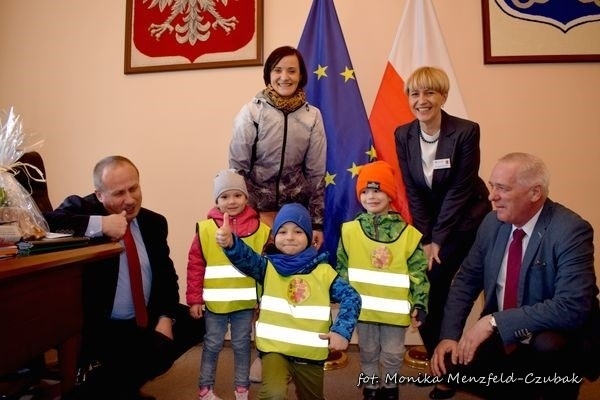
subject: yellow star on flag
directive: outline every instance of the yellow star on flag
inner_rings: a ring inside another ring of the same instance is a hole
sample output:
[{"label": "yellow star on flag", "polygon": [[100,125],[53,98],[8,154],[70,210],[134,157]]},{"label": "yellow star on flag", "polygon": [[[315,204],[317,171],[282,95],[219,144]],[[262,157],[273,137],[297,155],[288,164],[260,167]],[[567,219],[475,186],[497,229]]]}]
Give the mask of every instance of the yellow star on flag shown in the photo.
[{"label": "yellow star on flag", "polygon": [[359,172],[361,167],[361,166],[356,165],[353,161],[352,166],[352,167],[346,170],[349,171],[351,173],[353,178],[358,175]]},{"label": "yellow star on flag", "polygon": [[344,76],[345,80],[344,79],[345,84],[349,79],[355,79],[354,75],[354,71],[353,69],[349,69],[346,65],[344,72],[340,73],[340,75]]},{"label": "yellow star on flag", "polygon": [[324,178],[326,187],[330,185],[335,185],[335,181],[334,181],[337,174],[332,174],[328,172],[327,172]]},{"label": "yellow star on flag", "polygon": [[321,66],[319,63],[317,70],[314,71],[318,78],[316,79],[320,80],[321,77],[327,77],[326,70],[329,67],[327,66]]},{"label": "yellow star on flag", "polygon": [[371,146],[371,148],[365,153],[369,156],[369,160],[372,160],[377,158],[377,153],[375,148],[373,147],[375,146]]}]

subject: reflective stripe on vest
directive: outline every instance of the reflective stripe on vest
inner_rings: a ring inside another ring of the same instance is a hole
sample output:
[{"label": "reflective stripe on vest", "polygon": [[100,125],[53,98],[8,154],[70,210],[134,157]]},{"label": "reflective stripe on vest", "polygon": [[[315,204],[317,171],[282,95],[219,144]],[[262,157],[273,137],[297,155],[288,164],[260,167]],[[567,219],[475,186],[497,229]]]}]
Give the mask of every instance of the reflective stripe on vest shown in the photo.
[{"label": "reflective stripe on vest", "polygon": [[337,274],[329,264],[320,264],[309,274],[286,276],[280,276],[269,261],[265,272],[264,293],[261,299],[259,317],[256,328],[256,347],[263,352],[278,352],[289,356],[320,361],[325,360],[328,356],[328,341],[319,338],[319,334],[329,332],[331,324],[331,317],[329,289]]},{"label": "reflective stripe on vest", "polygon": [[[206,306],[211,312],[223,314],[241,310],[254,308],[257,303],[256,283],[254,279],[243,274],[233,266],[215,241],[217,226],[214,220],[210,219],[198,222],[198,234],[206,264],[204,280],[203,297]],[[264,224],[260,224],[258,230],[250,236],[240,239],[256,251],[261,252],[264,245],[268,241],[270,229]]]},{"label": "reflective stripe on vest", "polygon": [[342,241],[348,256],[348,275],[350,283],[361,295],[362,305],[359,321],[382,323],[403,326],[410,325],[410,317],[411,305],[409,301],[410,278],[408,274],[407,260],[413,253],[417,247],[422,236],[418,230],[408,224],[395,242],[383,243],[369,238],[363,231],[359,221],[350,221],[342,225]]}]

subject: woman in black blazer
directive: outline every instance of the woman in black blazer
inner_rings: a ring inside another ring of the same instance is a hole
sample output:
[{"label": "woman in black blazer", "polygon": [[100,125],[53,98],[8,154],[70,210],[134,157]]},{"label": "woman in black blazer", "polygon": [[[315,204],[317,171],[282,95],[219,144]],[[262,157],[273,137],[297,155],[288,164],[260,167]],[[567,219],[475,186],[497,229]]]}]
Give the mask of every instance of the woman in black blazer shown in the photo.
[{"label": "woman in black blazer", "polygon": [[411,110],[415,116],[415,120],[396,129],[395,136],[397,152],[413,224],[423,235],[422,244],[429,263],[428,275],[430,282],[430,289],[427,319],[418,329],[430,357],[439,339],[442,316],[451,281],[473,243],[477,229],[484,216],[492,209],[488,198],[489,192],[484,182],[478,175],[480,163],[480,129],[477,123],[450,115],[442,110],[449,92],[449,79],[443,70],[427,66],[416,69],[406,81],[405,88]]}]

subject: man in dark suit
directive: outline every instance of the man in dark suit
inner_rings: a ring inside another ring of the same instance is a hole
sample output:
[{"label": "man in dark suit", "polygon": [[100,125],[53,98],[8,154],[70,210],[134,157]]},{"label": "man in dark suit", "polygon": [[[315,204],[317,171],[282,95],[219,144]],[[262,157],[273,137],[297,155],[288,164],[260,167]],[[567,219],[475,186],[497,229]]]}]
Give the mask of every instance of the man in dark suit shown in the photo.
[{"label": "man in dark suit", "polygon": [[69,231],[78,236],[87,236],[96,241],[122,241],[128,227],[134,239],[142,273],[143,299],[146,305],[147,323],[136,322],[136,314],[143,314],[135,309],[128,269],[128,256],[125,251],[119,256],[86,268],[83,279],[84,321],[82,351],[82,364],[100,366],[90,372],[86,384],[80,389],[79,398],[139,399],[150,398],[141,394],[139,389],[147,381],[167,371],[179,355],[192,345],[200,341],[204,332],[200,323],[192,323],[186,308],[179,303],[178,277],[171,259],[167,241],[168,227],[165,217],[142,207],[142,193],[139,181],[139,171],[131,161],[121,156],[110,156],[98,161],[93,172],[95,192],[84,197],[71,195],[53,212],[44,214],[52,231]]},{"label": "man in dark suit", "polygon": [[[548,198],[549,176],[546,166],[539,158],[526,153],[510,153],[500,159],[492,171],[490,180],[491,192],[489,197],[494,207],[481,224],[474,244],[453,281],[445,308],[440,341],[432,357],[432,372],[436,375],[444,375],[451,385],[471,380],[470,388],[480,392],[487,398],[576,399],[583,376],[597,378],[598,358],[586,362],[596,364],[593,370],[584,370],[585,360],[598,353],[599,324],[598,291],[594,267],[593,229],[590,224],[572,211]],[[515,293],[515,305],[510,305],[506,296],[510,290],[506,283],[507,272],[513,263],[507,260],[512,233],[516,229],[523,229],[522,254]],[[471,327],[463,331],[466,319],[476,298],[483,289],[484,297],[482,317]]]}]

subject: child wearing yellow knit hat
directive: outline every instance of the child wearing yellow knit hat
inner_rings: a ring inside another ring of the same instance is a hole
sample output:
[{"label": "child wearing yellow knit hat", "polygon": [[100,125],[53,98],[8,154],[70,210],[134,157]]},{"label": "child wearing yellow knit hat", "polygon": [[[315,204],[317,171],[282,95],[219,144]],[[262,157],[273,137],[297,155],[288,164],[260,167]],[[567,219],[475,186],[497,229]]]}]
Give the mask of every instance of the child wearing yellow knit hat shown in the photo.
[{"label": "child wearing yellow knit hat", "polygon": [[399,396],[397,381],[391,380],[386,381],[386,377],[394,377],[400,369],[405,351],[404,342],[407,325],[418,327],[425,318],[428,303],[429,283],[426,274],[428,263],[420,243],[421,233],[403,220],[399,213],[392,210],[391,205],[397,194],[394,171],[390,165],[383,161],[376,161],[360,167],[355,191],[364,211],[353,220],[342,224],[340,241],[338,247],[336,268],[341,276],[348,280],[361,296],[362,306],[357,329],[360,352],[361,372],[366,376],[379,378],[369,380],[363,387],[363,399],[368,400],[397,400]]}]

